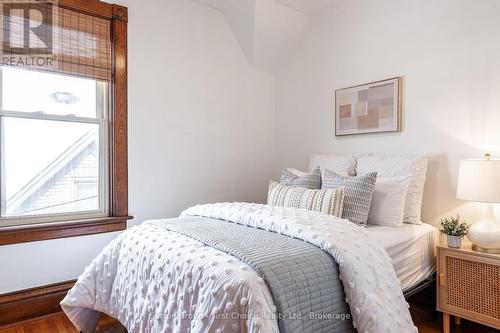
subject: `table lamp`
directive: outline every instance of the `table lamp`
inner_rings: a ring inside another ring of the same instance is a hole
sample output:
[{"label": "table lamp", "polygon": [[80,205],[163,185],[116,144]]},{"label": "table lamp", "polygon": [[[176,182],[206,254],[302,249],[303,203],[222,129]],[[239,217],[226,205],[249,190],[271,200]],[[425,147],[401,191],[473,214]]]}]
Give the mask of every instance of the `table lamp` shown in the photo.
[{"label": "table lamp", "polygon": [[484,206],[483,214],[479,221],[472,224],[469,229],[467,236],[473,244],[471,249],[482,252],[495,253],[500,253],[500,222],[496,221],[493,214],[493,203],[500,203],[500,159],[492,159],[490,154],[486,154],[484,159],[473,159],[460,161],[460,164],[457,189],[457,198],[470,201],[481,202]]}]

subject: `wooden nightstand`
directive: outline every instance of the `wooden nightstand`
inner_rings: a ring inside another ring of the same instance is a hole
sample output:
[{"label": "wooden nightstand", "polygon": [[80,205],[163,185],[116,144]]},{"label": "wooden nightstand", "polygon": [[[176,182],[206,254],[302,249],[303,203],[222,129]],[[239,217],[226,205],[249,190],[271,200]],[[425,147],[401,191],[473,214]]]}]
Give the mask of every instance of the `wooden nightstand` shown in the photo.
[{"label": "wooden nightstand", "polygon": [[443,313],[443,329],[445,333],[450,333],[450,315],[456,316],[456,324],[462,318],[495,328],[500,330],[500,255],[483,253],[471,250],[471,243],[464,243],[460,249],[449,248],[445,245],[437,246],[437,309]]}]

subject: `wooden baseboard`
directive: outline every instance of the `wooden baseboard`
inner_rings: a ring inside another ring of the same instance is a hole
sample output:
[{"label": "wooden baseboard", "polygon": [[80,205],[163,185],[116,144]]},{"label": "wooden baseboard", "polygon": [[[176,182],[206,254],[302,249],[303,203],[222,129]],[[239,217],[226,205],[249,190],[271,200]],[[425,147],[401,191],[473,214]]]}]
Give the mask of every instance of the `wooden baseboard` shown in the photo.
[{"label": "wooden baseboard", "polygon": [[4,294],[0,294],[0,327],[42,316],[62,311],[59,304],[67,293],[75,284],[76,280],[72,280],[33,288],[32,288]]}]

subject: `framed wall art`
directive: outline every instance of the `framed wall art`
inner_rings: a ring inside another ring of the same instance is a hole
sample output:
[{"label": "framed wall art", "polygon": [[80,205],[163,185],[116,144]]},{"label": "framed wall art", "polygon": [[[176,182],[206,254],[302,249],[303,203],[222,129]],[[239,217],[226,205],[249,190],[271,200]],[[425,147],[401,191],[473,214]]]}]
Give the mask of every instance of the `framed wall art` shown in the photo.
[{"label": "framed wall art", "polygon": [[376,133],[385,132],[401,132],[402,92],[402,77],[388,79],[341,89],[335,91],[335,135],[340,136],[358,134]]}]

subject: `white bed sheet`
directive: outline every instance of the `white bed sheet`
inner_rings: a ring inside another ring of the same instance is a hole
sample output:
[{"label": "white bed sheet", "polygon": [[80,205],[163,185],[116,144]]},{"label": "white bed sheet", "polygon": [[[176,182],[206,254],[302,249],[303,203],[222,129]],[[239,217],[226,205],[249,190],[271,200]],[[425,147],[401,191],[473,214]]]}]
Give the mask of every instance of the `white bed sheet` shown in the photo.
[{"label": "white bed sheet", "polygon": [[431,225],[424,223],[420,225],[406,224],[400,227],[389,227],[368,225],[367,229],[369,233],[381,243],[392,260],[395,271],[401,283],[402,290],[405,291],[414,286],[428,277],[435,271],[435,250],[439,240],[439,232],[437,228]]}]

